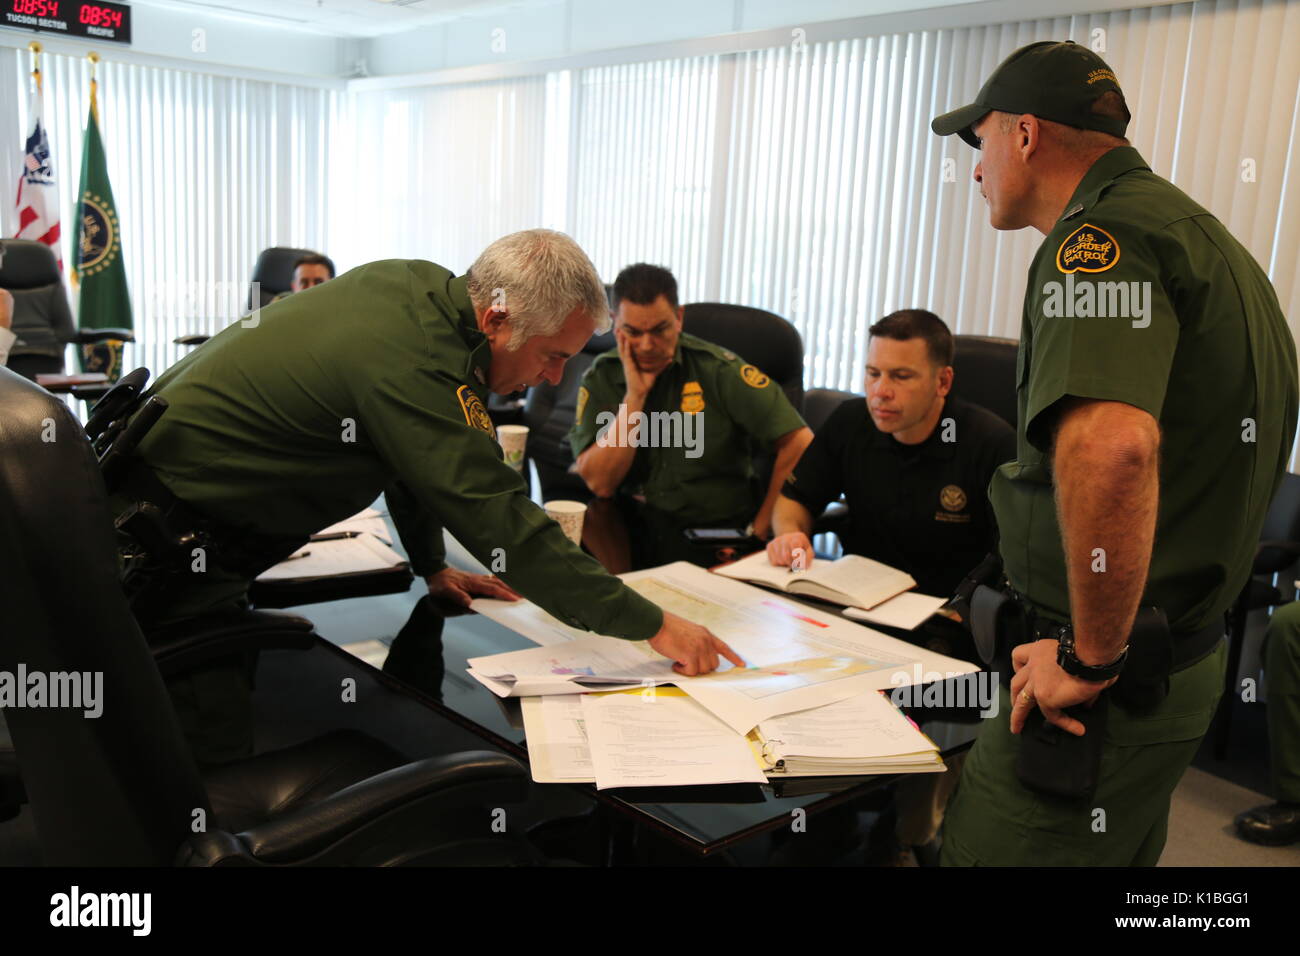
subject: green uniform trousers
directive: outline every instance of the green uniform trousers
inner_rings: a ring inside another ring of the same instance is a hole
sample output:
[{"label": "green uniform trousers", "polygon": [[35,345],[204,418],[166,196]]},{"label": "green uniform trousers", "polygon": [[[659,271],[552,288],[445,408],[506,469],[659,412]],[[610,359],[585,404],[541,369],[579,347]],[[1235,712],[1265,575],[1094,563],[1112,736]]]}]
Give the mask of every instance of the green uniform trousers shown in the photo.
[{"label": "green uniform trousers", "polygon": [[1267,711],[1271,764],[1275,798],[1280,802],[1300,803],[1300,601],[1279,607],[1272,616],[1267,631],[1264,667],[1267,696]]},{"label": "green uniform trousers", "polygon": [[1088,800],[1071,800],[1035,793],[1019,783],[1015,768],[1020,739],[1009,730],[1010,698],[1004,686],[997,716],[986,720],[968,757],[947,814],[941,858],[942,865],[1070,866],[1152,866],[1158,861],[1165,843],[1171,795],[1209,726],[1222,692],[1227,655],[1225,641],[1205,658],[1171,676],[1169,695],[1153,712],[1137,717],[1110,703],[1097,792]]}]

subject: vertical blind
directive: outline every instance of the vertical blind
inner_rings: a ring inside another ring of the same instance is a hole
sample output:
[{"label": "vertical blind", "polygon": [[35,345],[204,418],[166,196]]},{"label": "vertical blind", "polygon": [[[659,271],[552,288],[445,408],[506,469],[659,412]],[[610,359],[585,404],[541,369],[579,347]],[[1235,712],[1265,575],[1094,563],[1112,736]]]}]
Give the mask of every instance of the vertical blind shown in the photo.
[{"label": "vertical blind", "polygon": [[583,246],[608,282],[622,267],[637,261],[673,262],[685,301],[704,297],[709,234],[712,230],[710,193],[716,157],[715,124],[719,83],[719,57],[712,56],[673,61],[610,66],[579,71],[575,106],[575,210],[570,233]]},{"label": "vertical blind", "polygon": [[[332,206],[325,179],[339,95],[333,91],[108,61],[98,64],[100,124],[119,218],[137,339],[124,356],[126,366],[145,365],[159,373],[188,350],[171,342],[179,334],[217,332],[237,316],[246,298],[253,263],[261,249],[275,245],[325,247],[329,241]],[[41,56],[45,116],[59,191],[65,270],[74,262],[75,204],[89,96],[90,68],[86,59],[46,53]],[[0,128],[27,131],[30,58],[26,52],[0,47],[0,74],[5,78],[0,103]],[[0,167],[5,184],[4,235],[12,235],[15,227],[12,201],[22,158],[20,149],[9,148]]]},{"label": "vertical blind", "polygon": [[331,251],[342,266],[391,257],[428,259],[463,273],[489,242],[513,231],[544,224],[547,180],[565,172],[547,161],[548,143],[557,133],[547,116],[567,107],[567,101],[554,95],[555,80],[539,76],[515,80],[357,93],[350,96],[347,124],[349,145],[334,155],[332,198],[340,206],[340,217],[331,239]]},{"label": "vertical blind", "polygon": [[[1270,274],[1294,331],[1300,331],[1300,241],[1297,121],[1300,89],[1300,4],[1220,0],[1000,25],[914,32],[579,71],[576,105],[580,157],[575,185],[579,212],[572,231],[608,278],[626,263],[647,258],[675,269],[687,300],[707,296],[771,310],[793,321],[805,338],[808,384],[860,390],[868,324],[898,307],[929,307],[958,332],[1017,337],[1028,264],[1042,236],[1030,229],[1010,233],[993,231],[972,175],[978,154],[956,137],[938,138],[928,128],[932,116],[970,101],[986,77],[1011,50],[1036,40],[1069,38],[1096,47],[1118,73],[1133,113],[1129,137],[1156,172],[1172,180],[1224,221]],[[701,254],[711,241],[718,255]]]}]

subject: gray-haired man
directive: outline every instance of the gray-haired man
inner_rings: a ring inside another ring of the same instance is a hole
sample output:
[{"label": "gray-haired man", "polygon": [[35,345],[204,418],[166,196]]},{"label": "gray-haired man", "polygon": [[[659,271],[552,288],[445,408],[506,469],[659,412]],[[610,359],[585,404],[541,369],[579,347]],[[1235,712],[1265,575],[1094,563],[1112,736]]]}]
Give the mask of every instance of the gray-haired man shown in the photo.
[{"label": "gray-haired man", "polygon": [[[585,254],[567,235],[547,230],[528,230],[494,241],[463,277],[425,260],[390,260],[371,263],[265,309],[259,317],[234,324],[163,374],[152,391],[168,400],[169,410],[142,443],[126,492],[134,500],[173,496],[181,510],[213,528],[214,550],[202,575],[185,568],[156,570],[128,583],[137,615],[148,625],[243,602],[250,579],[294,550],[313,532],[360,510],[383,490],[415,571],[425,577],[431,594],[465,604],[474,595],[511,598],[516,590],[571,625],[627,639],[646,639],[686,675],[714,669],[720,653],[739,663],[739,658],[710,632],[658,608],[605,572],[529,500],[521,477],[504,463],[485,404],[489,391],[505,394],[546,381],[558,384],[565,364],[609,317],[603,285]],[[505,554],[504,582],[445,567],[442,540],[444,526],[486,565]]]}]

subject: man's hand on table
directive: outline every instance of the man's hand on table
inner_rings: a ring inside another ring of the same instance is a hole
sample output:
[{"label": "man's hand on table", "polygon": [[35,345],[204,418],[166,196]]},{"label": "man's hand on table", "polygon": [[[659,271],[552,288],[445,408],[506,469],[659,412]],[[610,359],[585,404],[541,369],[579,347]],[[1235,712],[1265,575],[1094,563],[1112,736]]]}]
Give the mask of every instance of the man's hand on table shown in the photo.
[{"label": "man's hand on table", "polygon": [[694,676],[715,670],[719,663],[718,656],[721,655],[738,667],[744,665],[744,661],[726,644],[706,629],[665,610],[663,623],[659,631],[649,641],[650,647],[663,656],[674,660],[673,671],[686,676]]},{"label": "man's hand on table", "polygon": [[786,533],[778,536],[769,541],[766,549],[770,564],[774,566],[790,566],[794,563],[797,550],[802,549],[802,568],[806,568],[811,562],[813,558],[813,546],[808,536],[800,531]]},{"label": "man's hand on table", "polygon": [[1093,682],[1070,676],[1057,663],[1058,642],[1049,638],[1019,645],[1012,650],[1012,662],[1015,673],[1009,688],[1013,704],[1010,716],[1010,729],[1015,735],[1020,733],[1030,712],[1035,706],[1042,711],[1045,720],[1076,736],[1085,734],[1084,724],[1063,712],[1065,708],[1085,703],[1091,706],[1103,690],[1111,686],[1118,678],[1103,682]]},{"label": "man's hand on table", "polygon": [[474,598],[483,597],[511,601],[521,599],[520,595],[494,576],[475,574],[452,568],[444,568],[426,578],[428,592],[437,601],[447,603],[467,609]]}]

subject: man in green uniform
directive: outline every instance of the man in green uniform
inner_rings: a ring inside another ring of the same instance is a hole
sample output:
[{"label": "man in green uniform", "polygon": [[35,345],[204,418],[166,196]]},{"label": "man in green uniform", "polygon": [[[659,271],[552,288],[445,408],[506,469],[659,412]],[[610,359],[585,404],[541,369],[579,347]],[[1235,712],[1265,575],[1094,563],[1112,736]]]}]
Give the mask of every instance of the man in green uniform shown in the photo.
[{"label": "man in green uniform", "polygon": [[[146,436],[119,498],[129,532],[134,501],[152,501],[202,528],[212,552],[193,562],[188,547],[169,568],[152,556],[139,574],[126,573],[133,606],[145,626],[243,603],[250,579],[300,546],[310,534],[360,510],[387,487],[389,507],[416,572],[426,577],[431,594],[466,603],[473,596],[513,597],[499,581],[446,568],[442,540],[444,526],[482,562],[501,567],[505,583],[568,624],[623,638],[646,641],[688,675],[714,669],[718,654],[740,660],[707,630],[663,611],[606,573],[529,500],[521,477],[505,464],[484,404],[489,390],[505,395],[544,381],[559,382],[564,364],[608,317],[603,286],[585,254],[568,236],[547,230],[528,230],[493,242],[462,278],[430,262],[398,260],[371,263],[266,308],[223,331],[163,374],[151,391],[169,402],[167,413]],[[248,724],[227,673],[208,680],[201,673],[189,683],[194,711],[211,713],[210,726]],[[229,758],[247,750],[239,735],[208,751]]]},{"label": "man in green uniform", "polygon": [[[643,263],[624,268],[614,283],[613,300],[617,348],[598,357],[584,376],[570,438],[578,472],[598,499],[591,507],[594,552],[610,570],[624,571],[628,563],[646,567],[683,559],[712,563],[706,554],[691,548],[683,533],[688,528],[748,528],[759,538],[770,537],[773,510],[785,480],[813,436],[780,387],[759,370],[731,352],[682,331],[683,308],[678,305],[676,280],[668,269]],[[756,489],[752,457],[756,448],[775,450],[775,463],[766,489]],[[625,520],[636,556],[629,562],[627,534],[617,531]]]},{"label": "man in green uniform", "polygon": [[1300,842],[1300,602],[1292,602],[1275,609],[1267,629],[1264,650],[1264,671],[1267,693],[1267,714],[1270,757],[1275,803],[1254,808],[1238,815],[1235,820],[1236,830],[1245,840],[1266,845],[1281,846]]},{"label": "man in green uniform", "polygon": [[1216,218],[1153,172],[1123,137],[1130,117],[1117,80],[1101,58],[1076,44],[1047,42],[1021,48],[1000,65],[971,105],[933,120],[940,135],[956,133],[983,153],[975,172],[996,229],[1037,228],[1046,237],[1030,267],[1019,353],[1018,455],[996,473],[989,488],[1001,535],[1000,551],[1016,615],[996,618],[1015,672],[998,717],[987,722],[968,758],[948,815],[942,859],[948,864],[1151,865],[1164,846],[1170,796],[1211,721],[1224,679],[1223,614],[1247,578],[1267,507],[1283,473],[1297,422],[1296,350],[1272,288],[1259,266]]}]

